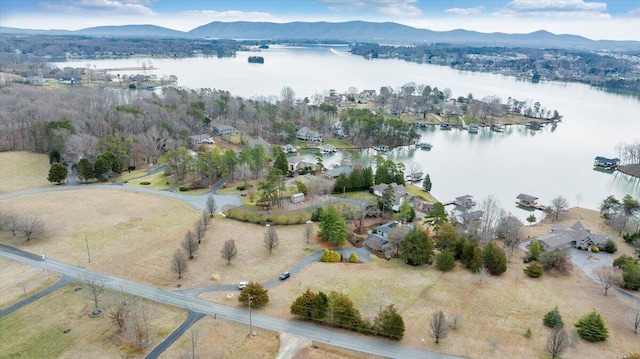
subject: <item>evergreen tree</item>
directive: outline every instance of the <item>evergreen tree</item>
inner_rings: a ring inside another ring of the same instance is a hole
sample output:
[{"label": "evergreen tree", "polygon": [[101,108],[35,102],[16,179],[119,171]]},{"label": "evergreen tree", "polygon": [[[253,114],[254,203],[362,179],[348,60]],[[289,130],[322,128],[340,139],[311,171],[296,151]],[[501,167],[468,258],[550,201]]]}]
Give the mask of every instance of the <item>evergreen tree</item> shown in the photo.
[{"label": "evergreen tree", "polygon": [[334,185],[333,193],[343,193],[351,190],[347,176],[343,173],[342,173],[340,174],[339,174]]},{"label": "evergreen tree", "polygon": [[378,335],[396,340],[400,340],[403,338],[405,327],[403,319],[393,304],[390,304],[378,314],[374,320],[374,327]]},{"label": "evergreen tree", "polygon": [[66,167],[63,163],[56,162],[51,165],[47,179],[50,181],[48,182],[60,184],[66,180],[68,172]]},{"label": "evergreen tree", "polygon": [[400,256],[404,259],[406,263],[414,265],[422,265],[429,262],[433,253],[434,246],[433,242],[426,231],[416,229],[409,232],[401,241],[399,245],[399,250]]},{"label": "evergreen tree", "polygon": [[530,260],[538,260],[540,255],[541,250],[541,246],[539,242],[537,240],[533,240],[530,245],[528,254],[526,258]]},{"label": "evergreen tree", "polygon": [[422,189],[427,192],[430,192],[432,187],[432,182],[431,182],[429,174],[427,174],[424,179],[423,181],[423,185]]},{"label": "evergreen tree", "polygon": [[564,323],[560,314],[557,305],[554,309],[545,314],[543,321],[544,325],[551,328],[558,326],[563,327]]},{"label": "evergreen tree", "polygon": [[436,267],[440,270],[444,272],[452,270],[455,266],[455,261],[453,253],[448,249],[436,256]]},{"label": "evergreen tree", "polygon": [[274,149],[275,155],[274,168],[278,168],[281,172],[283,174],[287,174],[289,170],[287,159],[287,157],[282,148],[278,146]]},{"label": "evergreen tree", "polygon": [[527,267],[523,269],[523,272],[528,276],[532,278],[537,278],[543,275],[544,271],[544,267],[538,262],[531,262]]},{"label": "evergreen tree", "polygon": [[428,212],[425,218],[425,222],[429,225],[433,227],[437,234],[440,228],[447,220],[447,215],[444,207],[442,203],[436,202],[433,206]]},{"label": "evergreen tree", "polygon": [[354,307],[353,303],[346,294],[344,294],[333,291],[328,295],[328,311],[327,311],[330,322],[336,327],[341,328],[346,328],[354,330],[360,328],[363,323],[359,310]]},{"label": "evergreen tree", "polygon": [[453,250],[455,246],[458,241],[458,236],[457,232],[455,228],[452,224],[447,222],[443,224],[435,237],[436,243],[437,248],[441,251],[448,249]]},{"label": "evergreen tree", "polygon": [[609,335],[608,330],[604,321],[600,314],[593,310],[593,311],[581,318],[578,322],[574,324],[577,329],[579,335],[584,339],[590,342],[594,342],[605,341]]},{"label": "evergreen tree", "polygon": [[298,315],[304,318],[319,321],[323,320],[326,316],[328,304],[328,297],[322,292],[317,293],[313,292],[308,288],[305,292],[295,299],[290,308],[291,314]]},{"label": "evergreen tree", "polygon": [[76,167],[80,176],[84,181],[88,181],[95,178],[94,166],[93,165],[86,157],[82,157],[76,165]]},{"label": "evergreen tree", "polygon": [[330,205],[325,208],[322,213],[320,225],[319,224],[320,229],[318,236],[331,243],[340,245],[346,242],[348,235],[348,231],[345,219],[338,211],[336,208]]},{"label": "evergreen tree", "polygon": [[483,262],[483,254],[482,249],[478,246],[474,245],[473,250],[473,255],[468,267],[471,271],[475,273],[477,271],[482,268]]},{"label": "evergreen tree", "polygon": [[382,208],[383,212],[391,211],[392,210],[392,206],[395,200],[395,193],[392,186],[391,185],[387,185],[383,192],[381,201],[382,203]]},{"label": "evergreen tree", "polygon": [[415,212],[411,206],[408,200],[403,200],[399,208],[399,214],[400,218],[404,219],[409,222],[413,221],[415,217]]},{"label": "evergreen tree", "polygon": [[485,246],[483,253],[483,264],[492,275],[499,275],[505,272],[507,268],[507,259],[505,254],[503,250],[498,247],[494,242],[491,242]]},{"label": "evergreen tree", "polygon": [[254,282],[249,282],[245,288],[241,291],[238,298],[238,302],[249,305],[249,298],[251,298],[251,305],[256,307],[260,307],[266,305],[269,301],[268,290],[263,287],[260,283]]}]

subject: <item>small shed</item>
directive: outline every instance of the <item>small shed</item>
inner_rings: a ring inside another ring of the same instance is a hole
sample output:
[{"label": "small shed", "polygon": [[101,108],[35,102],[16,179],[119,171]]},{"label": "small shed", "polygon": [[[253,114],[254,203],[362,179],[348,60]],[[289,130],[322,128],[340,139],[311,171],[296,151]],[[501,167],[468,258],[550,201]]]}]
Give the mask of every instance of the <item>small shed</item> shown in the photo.
[{"label": "small shed", "polygon": [[296,193],[291,196],[291,202],[294,203],[299,203],[304,201],[305,197],[304,193]]}]

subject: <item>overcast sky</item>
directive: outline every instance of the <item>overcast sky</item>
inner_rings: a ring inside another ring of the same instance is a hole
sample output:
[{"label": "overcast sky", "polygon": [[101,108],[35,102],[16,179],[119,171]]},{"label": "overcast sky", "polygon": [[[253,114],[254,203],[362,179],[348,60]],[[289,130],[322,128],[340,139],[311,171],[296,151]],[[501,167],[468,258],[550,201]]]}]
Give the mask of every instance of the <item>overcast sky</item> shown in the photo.
[{"label": "overcast sky", "polygon": [[556,34],[577,34],[591,39],[630,40],[640,40],[640,0],[491,0],[487,1],[465,0],[220,0],[0,0],[0,26],[30,29],[57,29],[76,30],[93,26],[139,24],[153,24],[177,30],[187,31],[213,21],[257,21],[280,22],[305,21],[327,21],[334,22],[354,20],[381,22],[387,21],[439,31],[457,29],[463,29],[487,32],[525,33],[541,30],[546,30]]}]

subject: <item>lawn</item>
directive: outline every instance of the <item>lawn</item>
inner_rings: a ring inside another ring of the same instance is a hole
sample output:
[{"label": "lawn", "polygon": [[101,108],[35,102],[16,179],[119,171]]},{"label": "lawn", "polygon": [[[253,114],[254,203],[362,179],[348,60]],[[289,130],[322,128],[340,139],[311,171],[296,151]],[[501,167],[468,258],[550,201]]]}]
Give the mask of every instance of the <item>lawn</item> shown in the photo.
[{"label": "lawn", "polygon": [[31,188],[54,186],[47,179],[50,166],[47,155],[27,152],[0,152],[0,194],[19,191]]},{"label": "lawn", "polygon": [[50,272],[48,281],[45,271],[0,257],[0,309],[3,309],[55,283],[61,277],[55,273]]},{"label": "lawn", "polygon": [[[4,317],[0,318],[0,332],[2,336],[0,343],[0,358],[142,358],[160,342],[186,318],[186,313],[182,310],[138,299],[133,300],[147,306],[152,314],[150,324],[150,334],[152,345],[142,348],[134,347],[123,337],[129,335],[117,333],[115,326],[105,314],[98,318],[91,318],[88,313],[94,308],[88,292],[79,282],[62,288],[42,299]],[[105,291],[100,298],[105,308],[115,298],[113,292]]]},{"label": "lawn", "polygon": [[[151,175],[129,180],[125,185],[132,186],[141,186],[147,188],[162,190],[167,189],[179,184],[179,182],[175,180],[170,176],[165,175],[164,170],[159,172]],[[148,182],[150,184],[145,185],[140,184]]]}]

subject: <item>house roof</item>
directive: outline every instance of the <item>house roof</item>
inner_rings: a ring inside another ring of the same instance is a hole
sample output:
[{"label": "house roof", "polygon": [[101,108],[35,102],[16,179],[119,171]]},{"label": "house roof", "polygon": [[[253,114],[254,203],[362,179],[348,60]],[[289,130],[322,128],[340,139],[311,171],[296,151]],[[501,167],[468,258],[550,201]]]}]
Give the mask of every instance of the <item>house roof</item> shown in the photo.
[{"label": "house roof", "polygon": [[568,245],[574,242],[578,245],[586,245],[590,244],[601,245],[605,244],[609,237],[605,235],[591,232],[590,229],[584,227],[581,222],[578,221],[568,228],[561,225],[557,225],[552,227],[551,233],[538,237],[538,241],[545,244],[547,248],[554,249]]},{"label": "house roof", "polygon": [[595,159],[595,161],[611,163],[617,163],[620,161],[619,158],[609,158],[598,156],[596,156]]},{"label": "house roof", "polygon": [[516,198],[525,202],[533,202],[537,200],[539,198],[526,194],[519,194]]}]

